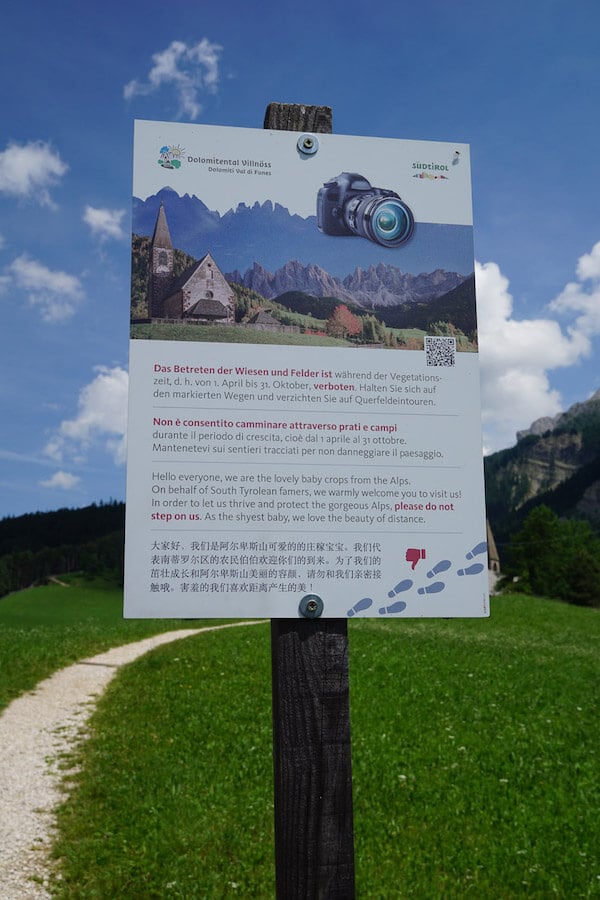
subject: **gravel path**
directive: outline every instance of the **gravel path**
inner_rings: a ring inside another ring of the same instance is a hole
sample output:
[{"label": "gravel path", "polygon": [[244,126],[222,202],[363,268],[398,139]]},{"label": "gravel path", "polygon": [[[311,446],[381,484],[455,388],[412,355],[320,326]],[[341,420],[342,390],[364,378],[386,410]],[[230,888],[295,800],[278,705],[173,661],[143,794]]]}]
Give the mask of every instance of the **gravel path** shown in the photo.
[{"label": "gravel path", "polygon": [[47,900],[50,896],[46,888],[49,864],[48,852],[51,845],[54,822],[53,810],[65,798],[59,786],[65,773],[60,768],[60,757],[85,735],[85,726],[97,700],[120,667],[160,645],[204,632],[261,623],[255,622],[237,622],[231,624],[168,632],[82,660],[39,683],[34,690],[13,701],[0,717],[0,900]]}]

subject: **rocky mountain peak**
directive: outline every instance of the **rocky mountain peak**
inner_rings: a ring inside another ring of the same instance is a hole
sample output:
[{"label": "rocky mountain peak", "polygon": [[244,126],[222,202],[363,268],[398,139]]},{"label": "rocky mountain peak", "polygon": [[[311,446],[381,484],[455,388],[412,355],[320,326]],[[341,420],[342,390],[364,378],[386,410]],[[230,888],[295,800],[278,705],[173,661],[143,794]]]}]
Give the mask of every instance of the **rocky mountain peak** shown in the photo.
[{"label": "rocky mountain peak", "polygon": [[533,505],[544,503],[562,517],[583,517],[600,526],[600,389],[586,400],[576,403],[555,417],[543,417],[534,421],[528,429],[519,432],[517,445],[486,457],[485,464],[488,513],[495,533],[505,540],[518,529],[518,524]]},{"label": "rocky mountain peak", "polygon": [[353,303],[364,308],[389,307],[405,303],[433,300],[449,292],[465,280],[461,274],[437,270],[430,275],[423,273],[416,276],[402,271],[393,265],[381,263],[363,268],[359,266],[342,280],[332,275],[314,263],[304,264],[297,260],[290,260],[274,272],[269,272],[256,263],[241,276],[241,283],[270,299],[288,291],[301,291],[322,297],[333,297],[345,303]]}]

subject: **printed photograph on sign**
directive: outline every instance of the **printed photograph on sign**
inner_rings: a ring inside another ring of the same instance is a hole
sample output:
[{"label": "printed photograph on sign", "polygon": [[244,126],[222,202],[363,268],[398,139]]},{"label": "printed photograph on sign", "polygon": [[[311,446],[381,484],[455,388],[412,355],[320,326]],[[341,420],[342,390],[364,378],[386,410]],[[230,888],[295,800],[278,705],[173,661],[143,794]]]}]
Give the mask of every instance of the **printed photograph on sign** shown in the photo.
[{"label": "printed photograph on sign", "polygon": [[310,136],[311,154],[301,153],[302,136],[289,132],[137,122],[134,149],[125,605],[127,617],[306,616],[306,597],[318,598],[317,611],[325,617],[396,616],[487,616],[489,609],[469,160],[466,145],[325,135]]},{"label": "printed photograph on sign", "polygon": [[[313,193],[314,213],[303,218],[274,198],[250,205],[242,203],[222,214],[209,208],[202,196],[181,194],[167,184],[149,198],[134,198],[132,256],[131,337],[145,339],[272,343],[313,346],[378,347],[392,349],[423,349],[425,335],[454,337],[457,351],[477,350],[472,227],[419,221],[395,187],[376,187],[360,173],[342,171],[322,184],[311,178],[305,188]],[[157,163],[164,168],[183,166],[181,148],[163,147]],[[405,179],[426,177],[409,169]],[[430,178],[448,180],[451,175],[435,175]]]}]

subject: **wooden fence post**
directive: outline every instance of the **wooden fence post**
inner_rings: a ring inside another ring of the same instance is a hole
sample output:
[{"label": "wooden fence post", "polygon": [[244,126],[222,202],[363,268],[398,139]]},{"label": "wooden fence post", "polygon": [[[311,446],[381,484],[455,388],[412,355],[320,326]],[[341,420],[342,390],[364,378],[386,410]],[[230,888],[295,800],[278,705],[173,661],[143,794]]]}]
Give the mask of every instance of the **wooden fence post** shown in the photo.
[{"label": "wooden fence post", "polygon": [[[278,900],[351,900],[355,896],[348,660],[347,619],[273,619],[271,623],[272,657],[276,886]],[[332,112],[330,107],[271,103],[265,113],[264,127],[269,129],[328,133],[332,132]]]}]

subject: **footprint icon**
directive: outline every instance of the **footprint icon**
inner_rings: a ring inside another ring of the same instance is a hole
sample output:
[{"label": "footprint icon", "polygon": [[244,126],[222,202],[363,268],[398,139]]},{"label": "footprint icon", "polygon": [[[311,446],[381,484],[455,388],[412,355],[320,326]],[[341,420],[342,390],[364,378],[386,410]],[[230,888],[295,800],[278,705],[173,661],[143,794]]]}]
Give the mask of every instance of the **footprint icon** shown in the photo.
[{"label": "footprint icon", "polygon": [[372,605],[373,601],[371,598],[363,598],[356,603],[352,608],[347,611],[347,616],[351,617],[358,613],[367,609]]},{"label": "footprint icon", "polygon": [[390,614],[401,612],[406,608],[407,603],[401,600],[394,603],[387,607],[382,607],[378,610],[381,615]]},{"label": "footprint icon", "polygon": [[456,570],[459,576],[472,575],[480,573],[484,569],[484,565],[480,563],[475,563],[470,566],[463,569]]},{"label": "footprint icon", "polygon": [[392,590],[388,592],[388,597],[392,598],[398,594],[407,590],[413,585],[413,581],[410,579],[405,579],[396,585]]},{"label": "footprint icon", "polygon": [[476,556],[487,551],[487,543],[488,542],[484,541],[479,543],[468,552],[466,554],[466,559],[471,559]]},{"label": "footprint icon", "polygon": [[445,583],[438,581],[424,587],[419,588],[417,592],[419,594],[430,594],[437,593],[441,591],[445,588]]},{"label": "footprint icon", "polygon": [[451,565],[451,560],[441,560],[427,573],[427,577],[430,578],[447,570]]}]

